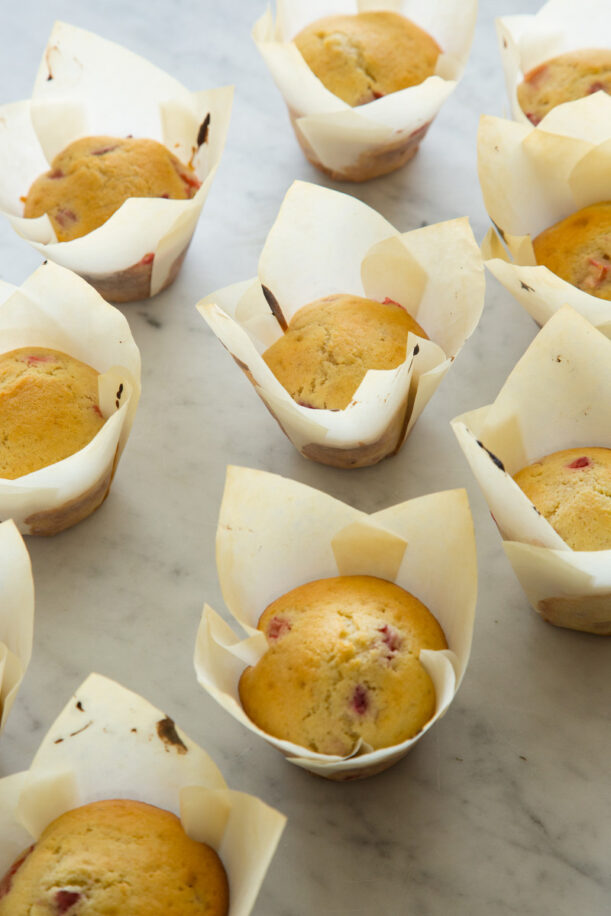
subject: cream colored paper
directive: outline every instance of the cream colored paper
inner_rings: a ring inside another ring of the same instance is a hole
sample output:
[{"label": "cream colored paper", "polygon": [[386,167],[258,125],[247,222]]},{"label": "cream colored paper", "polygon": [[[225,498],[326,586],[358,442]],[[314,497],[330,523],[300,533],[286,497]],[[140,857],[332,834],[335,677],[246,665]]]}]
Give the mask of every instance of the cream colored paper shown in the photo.
[{"label": "cream colored paper", "polygon": [[482,117],[478,135],[478,168],[483,197],[488,213],[503,237],[507,251],[490,232],[482,245],[487,268],[509,290],[541,326],[566,303],[583,315],[607,336],[611,336],[611,304],[577,288],[542,266],[537,266],[531,240],[545,229],[579,209],[591,204],[611,199],[611,97],[600,91],[586,99],[560,106],[552,111],[537,128],[489,117]]},{"label": "cream colored paper", "polygon": [[47,347],[65,352],[92,366],[99,372],[100,407],[107,421],[87,446],[66,459],[14,480],[0,478],[0,517],[12,517],[22,533],[30,533],[31,525],[28,519],[33,513],[51,511],[80,496],[105,476],[119,458],[129,435],[140,393],[140,355],[126,320],[119,310],[105,302],[93,288],[75,274],[49,261],[37,269],[19,289],[3,282],[0,286],[0,353],[27,346]]},{"label": "cream colored paper", "polygon": [[427,126],[451,93],[465,68],[473,35],[477,10],[477,0],[436,0],[389,0],[383,5],[409,18],[434,37],[442,49],[435,74],[420,84],[394,93],[354,109],[326,89],[309,68],[293,42],[295,35],[310,22],[334,14],[353,14],[381,7],[375,0],[344,0],[340,3],[321,0],[313,3],[302,0],[278,0],[276,21],[270,7],[253,27],[253,38],[290,110],[296,114],[298,127],[324,167],[341,172],[378,147],[394,143]]},{"label": "cream colored paper", "polygon": [[584,552],[571,550],[513,480],[512,475],[545,455],[564,449],[591,446],[611,447],[611,341],[592,327],[588,321],[568,307],[563,307],[542,329],[508,378],[494,403],[465,414],[452,421],[454,431],[485,497],[505,543],[506,553],[535,610],[542,612],[542,602],[580,598],[585,605],[603,595],[607,598],[606,623],[611,623],[611,551]]},{"label": "cream colored paper", "polygon": [[[177,255],[187,247],[222,155],[230,115],[232,87],[192,93],[155,66],[123,48],[86,31],[58,21],[53,28],[36,79],[32,100],[0,107],[0,206],[17,232],[39,250],[43,256],[82,274],[100,277],[132,267],[146,255],[154,253],[151,295],[163,287]],[[107,222],[89,234],[73,241],[58,243],[47,215],[34,219],[24,219],[22,199],[37,176],[48,169],[51,158],[78,137],[97,134],[122,137],[129,134],[161,141],[186,164],[190,160],[202,184],[192,199],[183,201],[157,198],[129,198]],[[208,114],[210,119],[207,141],[198,147],[197,139],[200,126]]]},{"label": "cream colored paper", "polygon": [[[400,413],[404,414],[404,430],[389,443],[387,453],[398,448],[479,320],[484,302],[484,281],[480,255],[466,217],[401,234],[376,212],[349,195],[297,181],[289,189],[260,256],[258,278],[226,288],[204,298],[197,306],[203,317],[243,369],[298,451],[313,445],[342,449],[358,448],[378,441]],[[262,285],[272,292],[287,323],[300,307],[320,297],[338,293],[350,293],[381,300],[388,297],[405,306],[433,340],[427,340],[409,334],[405,362],[393,370],[368,372],[348,407],[342,411],[314,410],[294,402],[260,356],[283,332],[263,294]],[[337,236],[342,238],[342,259],[335,256]]]},{"label": "cream colored paper", "polygon": [[0,524],[0,731],[4,728],[19,687],[29,664],[32,649],[34,614],[34,586],[29,555],[13,521],[9,520]]},{"label": "cream colored paper", "polygon": [[228,874],[230,889],[230,916],[248,916],[285,824],[285,818],[254,797],[228,789],[221,773],[206,752],[189,739],[165,714],[115,682],[93,673],[76,691],[44,739],[28,771],[0,780],[0,873],[6,871],[17,854],[34,840],[51,820],[71,808],[105,798],[127,798],[146,802],[177,813],[188,833],[196,839],[210,843],[217,849]]},{"label": "cream colored paper", "polygon": [[[232,615],[250,636],[241,640],[211,607],[205,606],[195,647],[195,666],[199,682],[232,716],[283,752],[295,764],[329,778],[352,778],[382,770],[401,757],[445,713],[461,682],[469,656],[476,599],[477,579],[474,534],[466,493],[462,489],[433,494],[367,515],[317,490],[273,474],[229,466],[217,532],[217,564],[223,596]],[[421,659],[434,681],[437,698],[436,714],[419,735],[396,746],[375,751],[361,744],[346,758],[314,753],[297,745],[271,737],[256,727],[246,716],[239,702],[238,681],[245,666],[255,663],[267,649],[266,638],[255,628],[262,611],[271,601],[300,584],[320,578],[358,573],[383,577],[389,576],[389,559],[379,548],[381,541],[388,543],[395,572],[391,580],[416,595],[434,613],[444,630],[450,649],[440,652],[421,652]],[[349,545],[352,555],[348,560],[346,549]]]}]

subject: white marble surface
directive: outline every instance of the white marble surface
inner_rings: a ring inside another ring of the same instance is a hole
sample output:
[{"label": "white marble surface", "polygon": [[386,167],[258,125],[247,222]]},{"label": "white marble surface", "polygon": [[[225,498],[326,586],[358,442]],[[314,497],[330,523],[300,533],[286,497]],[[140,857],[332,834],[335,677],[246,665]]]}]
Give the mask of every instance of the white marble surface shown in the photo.
[{"label": "white marble surface", "polygon": [[[503,554],[500,539],[447,423],[455,415],[493,399],[506,375],[535,334],[533,322],[491,277],[482,321],[398,456],[368,470],[346,472],[309,463],[294,451],[195,310],[194,303],[206,293],[255,273],[258,252],[286,189],[295,177],[329,184],[305,162],[293,138],[282,103],[248,36],[264,2],[193,0],[57,0],[52,5],[24,0],[3,6],[2,101],[27,97],[54,16],[121,42],[171,72],[191,89],[235,82],[236,100],[226,151],[182,273],[172,288],[151,301],[124,307],[143,356],[143,395],[134,430],[107,502],[90,520],[52,540],[29,540],[37,589],[35,645],[32,663],[0,744],[0,775],[25,768],[54,716],[91,669],[115,678],[159,705],[215,757],[231,786],[258,794],[288,815],[289,823],[254,910],[255,916],[308,916],[312,914],[412,914],[416,916],[607,913],[611,908],[608,855],[611,842],[609,699],[610,641],[548,627],[529,608]],[[369,781],[343,785],[324,782],[294,768],[232,721],[197,687],[192,666],[193,643],[203,599],[222,609],[213,556],[216,520],[228,461],[292,476],[368,511],[435,490],[466,485],[475,517],[480,567],[480,593],[472,658],[462,689],[449,713],[401,764]],[[399,173],[349,189],[402,230],[467,213],[479,239],[488,226],[476,179],[475,136],[479,113],[501,114],[506,106],[492,17],[537,10],[534,0],[482,0],[471,61],[461,86],[443,109],[415,160]],[[0,277],[18,284],[39,264],[39,256],[2,224],[0,228]]]}]

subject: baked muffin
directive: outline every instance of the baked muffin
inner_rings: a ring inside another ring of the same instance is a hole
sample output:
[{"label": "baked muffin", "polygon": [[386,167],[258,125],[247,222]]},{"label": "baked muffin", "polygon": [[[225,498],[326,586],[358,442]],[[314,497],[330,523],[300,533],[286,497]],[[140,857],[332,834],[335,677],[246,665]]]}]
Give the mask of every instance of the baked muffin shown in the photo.
[{"label": "baked muffin", "polygon": [[310,24],[295,37],[294,42],[310,68],[327,89],[352,107],[364,104],[388,94],[420,83],[433,74],[441,49],[431,36],[408,19],[393,11],[370,11],[352,15],[340,15],[323,18]]},{"label": "baked muffin", "polygon": [[185,165],[164,146],[155,140],[98,136],[81,138],[73,142],[53,159],[50,170],[37,178],[32,185],[25,201],[24,216],[28,218],[38,217],[47,212],[59,242],[69,241],[85,235],[105,223],[129,197],[163,197],[175,199],[191,199],[201,184],[192,169]]},{"label": "baked muffin", "polygon": [[539,511],[568,545],[575,550],[590,551],[611,549],[611,449],[596,447],[586,447],[559,451],[548,455],[517,473],[513,478]]},{"label": "baked muffin", "polygon": [[90,442],[105,422],[98,403],[98,371],[64,353],[40,347],[28,347],[0,354],[0,477],[14,479],[64,459],[78,451]]},{"label": "baked muffin", "polygon": [[605,300],[611,300],[611,201],[604,201],[581,209],[545,230],[532,241],[537,263],[547,267],[564,280],[592,295]]},{"label": "baked muffin", "polygon": [[222,863],[211,847],[188,838],[175,814],[131,800],[108,800],[92,803],[65,813],[50,824],[36,843],[18,859],[0,883],[0,916],[62,916],[99,916],[113,914],[125,916],[225,916],[228,912],[228,883]]},{"label": "baked muffin", "polygon": [[579,99],[600,90],[611,93],[611,49],[582,49],[560,55],[541,64],[529,71],[517,89],[518,101],[523,112],[534,125],[538,124],[549,111],[559,104]]},{"label": "baked muffin", "polygon": [[295,313],[284,335],[263,353],[263,359],[294,400],[306,407],[337,410],[346,408],[369,369],[393,369],[405,361],[407,338],[409,331],[425,339],[427,334],[403,307],[389,299],[382,302],[346,294],[323,297],[303,307]]},{"label": "baked muffin", "polygon": [[421,649],[447,649],[443,631],[431,613],[418,599],[392,582],[369,576],[348,576],[316,580],[294,589],[267,606],[257,626],[266,635],[269,648],[256,665],[243,671],[239,684],[240,699],[247,715],[262,731],[320,753],[345,756],[351,752],[359,738],[375,749],[395,745],[416,735],[434,714],[436,698],[432,680],[418,658]]}]

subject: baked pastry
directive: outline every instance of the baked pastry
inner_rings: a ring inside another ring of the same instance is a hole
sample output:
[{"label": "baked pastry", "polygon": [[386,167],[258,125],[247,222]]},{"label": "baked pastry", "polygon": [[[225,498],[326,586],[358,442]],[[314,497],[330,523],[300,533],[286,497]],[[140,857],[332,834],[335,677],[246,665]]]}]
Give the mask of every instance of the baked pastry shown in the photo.
[{"label": "baked pastry", "polygon": [[559,104],[579,99],[600,90],[611,93],[611,49],[582,49],[563,54],[544,62],[526,73],[523,81],[517,88],[518,101],[523,112],[534,125],[538,124],[549,111]]},{"label": "baked pastry", "polygon": [[611,201],[604,201],[581,209],[545,230],[532,241],[537,263],[546,267],[566,281],[592,295],[605,300],[611,300]]},{"label": "baked pastry", "polygon": [[78,451],[90,442],[105,422],[98,403],[98,371],[69,355],[48,348],[28,347],[4,353],[0,357],[0,477],[14,479],[64,459]]},{"label": "baked pastry", "polygon": [[28,218],[38,217],[47,212],[60,243],[76,239],[96,229],[108,220],[129,197],[163,197],[175,199],[191,199],[201,184],[192,168],[186,166],[163,145],[151,139],[119,138],[99,136],[81,138],[70,144],[53,159],[50,170],[37,178],[30,188],[25,201],[24,216]]},{"label": "baked pastry", "polygon": [[239,683],[239,694],[245,712],[256,725],[269,734],[324,754],[349,755],[360,738],[374,749],[395,745],[416,735],[434,714],[436,698],[432,680],[418,658],[421,649],[447,649],[444,635],[436,619],[419,600],[396,584],[370,576],[342,576],[308,582],[277,599],[264,610],[257,627],[267,636],[268,649],[256,665],[245,669]]},{"label": "baked pastry", "polygon": [[425,339],[428,335],[403,307],[389,299],[382,302],[348,294],[340,294],[322,298],[303,307],[294,314],[283,336],[263,353],[263,359],[294,400],[306,407],[339,410],[346,408],[369,369],[393,369],[405,361],[407,338],[409,331]]},{"label": "baked pastry", "polygon": [[0,883],[0,916],[20,916],[34,913],[38,916],[100,916],[105,913],[125,916],[165,916],[170,913],[185,916],[225,916],[228,912],[228,883],[223,865],[214,850],[189,838],[174,814],[140,802],[125,800],[107,800],[86,805],[63,814],[46,828],[37,842],[16,861]]},{"label": "baked pastry", "polygon": [[611,449],[598,447],[585,447],[559,451],[548,455],[518,472],[513,478],[539,511],[568,545],[575,550],[591,551],[611,549]]},{"label": "baked pastry", "polygon": [[355,15],[340,15],[323,18],[308,25],[294,38],[294,42],[310,68],[327,89],[352,107],[364,104],[388,94],[420,83],[433,74],[441,49],[432,37],[410,20],[395,12],[378,10],[359,13]]}]

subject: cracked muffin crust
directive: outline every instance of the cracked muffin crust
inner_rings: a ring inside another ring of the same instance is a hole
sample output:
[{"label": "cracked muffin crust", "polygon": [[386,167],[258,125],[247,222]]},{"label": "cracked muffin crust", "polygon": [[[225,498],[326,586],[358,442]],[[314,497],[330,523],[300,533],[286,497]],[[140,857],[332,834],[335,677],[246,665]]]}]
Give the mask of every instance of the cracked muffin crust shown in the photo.
[{"label": "cracked muffin crust", "polygon": [[523,82],[516,88],[519,105],[526,116],[535,126],[557,105],[582,98],[600,90],[611,93],[611,49],[583,49],[563,54],[542,63],[525,74]]},{"label": "cracked muffin crust", "polygon": [[326,17],[310,24],[295,37],[294,42],[310,68],[327,89],[352,107],[362,105],[388,94],[420,83],[433,74],[441,49],[431,36],[408,19],[393,11],[371,11],[357,14]]},{"label": "cracked muffin crust", "polygon": [[306,305],[295,313],[284,335],[263,353],[263,359],[292,398],[304,407],[337,410],[346,408],[369,369],[393,369],[405,361],[408,332],[427,338],[426,333],[401,305],[389,299],[383,302],[346,294],[340,294],[322,298]]},{"label": "cracked muffin crust", "polygon": [[59,242],[69,241],[83,236],[96,229],[108,220],[129,197],[158,197],[184,200],[192,198],[201,184],[192,168],[185,165],[162,144],[150,139],[119,138],[97,136],[82,138],[73,142],[53,159],[50,170],[37,178],[29,190],[24,207],[24,216],[28,218],[38,217],[47,212]]},{"label": "cracked muffin crust", "polygon": [[435,691],[431,678],[419,660],[420,649],[447,649],[444,633],[435,618],[418,599],[394,583],[371,576],[342,576],[309,582],[278,598],[264,610],[257,627],[267,636],[268,650],[255,666],[245,669],[239,683],[240,700],[248,717],[265,732],[320,753],[347,756],[360,739],[375,749],[395,745],[417,734],[435,712]]},{"label": "cracked muffin crust", "polygon": [[227,916],[229,895],[226,873],[218,856],[209,846],[189,839],[176,815],[140,802],[125,800],[107,800],[93,803],[65,813],[48,826],[34,845],[17,859],[0,883],[0,916],[109,916],[115,914],[131,916]]},{"label": "cracked muffin crust", "polygon": [[514,480],[561,537],[573,549],[579,551],[611,550],[611,449],[599,447],[586,447],[558,451],[544,457],[515,474]]}]

